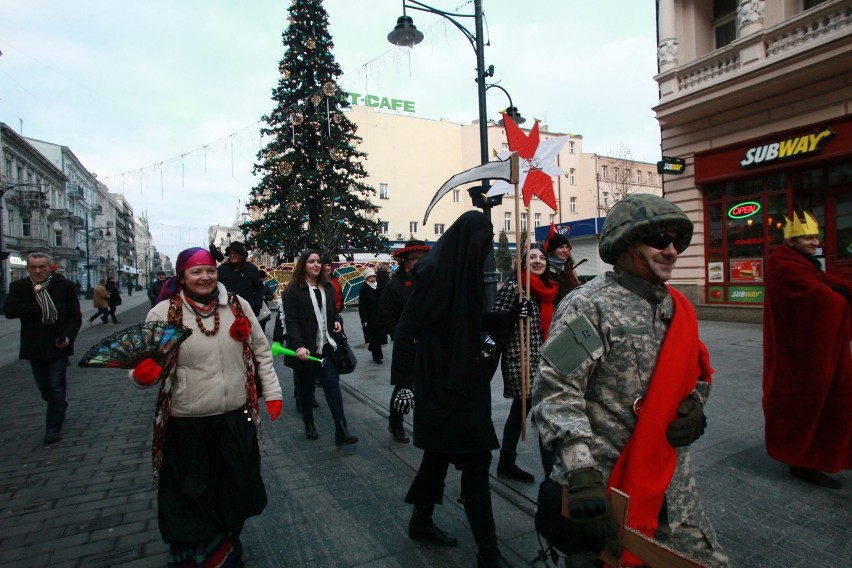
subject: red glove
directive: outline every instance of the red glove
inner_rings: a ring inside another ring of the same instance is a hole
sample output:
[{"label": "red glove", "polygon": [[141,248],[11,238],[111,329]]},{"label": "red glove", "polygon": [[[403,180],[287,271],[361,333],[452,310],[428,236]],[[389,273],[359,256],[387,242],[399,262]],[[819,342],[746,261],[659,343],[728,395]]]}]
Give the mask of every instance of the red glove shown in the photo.
[{"label": "red glove", "polygon": [[276,420],[280,414],[282,410],[282,400],[273,400],[266,402],[268,414],[269,414],[272,421]]},{"label": "red glove", "polygon": [[138,364],[133,371],[133,376],[138,383],[145,385],[153,384],[159,377],[163,370],[161,366],[157,364],[155,360],[148,358]]}]

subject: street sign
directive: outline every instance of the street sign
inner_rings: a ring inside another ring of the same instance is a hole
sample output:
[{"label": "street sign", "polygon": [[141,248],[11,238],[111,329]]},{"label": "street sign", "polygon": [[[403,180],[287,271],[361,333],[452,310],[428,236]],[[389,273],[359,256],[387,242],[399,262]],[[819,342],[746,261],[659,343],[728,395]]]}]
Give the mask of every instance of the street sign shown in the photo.
[{"label": "street sign", "polygon": [[679,175],[684,173],[685,169],[685,159],[668,157],[663,156],[662,160],[657,162],[657,171],[661,174],[668,174]]}]

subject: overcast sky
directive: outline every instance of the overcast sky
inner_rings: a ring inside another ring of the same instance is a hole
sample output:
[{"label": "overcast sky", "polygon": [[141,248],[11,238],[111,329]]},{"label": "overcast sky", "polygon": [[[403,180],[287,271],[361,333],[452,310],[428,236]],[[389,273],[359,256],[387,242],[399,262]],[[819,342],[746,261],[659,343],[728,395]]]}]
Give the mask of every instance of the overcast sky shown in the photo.
[{"label": "overcast sky", "polygon": [[[209,224],[231,225],[255,182],[250,170],[259,146],[259,118],[273,109],[271,90],[278,84],[278,63],[284,54],[280,36],[287,24],[288,1],[165,0],[123,1],[4,0],[0,7],[0,119],[25,136],[65,145],[113,191],[124,192],[137,214],[147,210],[156,247],[173,256],[184,247],[203,244]],[[524,0],[483,0],[487,30],[486,65],[495,65],[494,81],[507,89],[524,117],[543,119],[552,131],[582,134],[584,151],[611,154],[624,145],[636,160],[659,160],[659,129],[652,110],[657,101],[654,2],[631,0]],[[326,0],[336,59],[343,69],[342,89],[413,101],[417,117],[469,123],[477,117],[474,53],[464,36],[441,17],[410,10],[409,15],[428,38],[405,56],[385,40],[403,10],[399,0]],[[440,9],[471,13],[474,5],[463,0],[433,0],[428,3]],[[489,118],[507,106],[506,95],[494,88],[487,93]],[[472,20],[459,20],[472,30]]]}]

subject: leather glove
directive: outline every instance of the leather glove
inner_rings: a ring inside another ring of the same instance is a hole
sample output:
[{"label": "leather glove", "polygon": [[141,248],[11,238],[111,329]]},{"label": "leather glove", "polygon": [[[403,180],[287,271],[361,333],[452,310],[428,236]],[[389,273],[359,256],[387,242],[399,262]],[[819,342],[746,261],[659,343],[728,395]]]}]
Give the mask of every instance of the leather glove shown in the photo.
[{"label": "leather glove", "polygon": [[529,317],[532,309],[532,300],[523,300],[523,301],[513,305],[510,311],[514,317],[521,319],[525,319]]},{"label": "leather glove", "polygon": [[396,411],[406,415],[408,414],[410,410],[414,408],[414,394],[410,389],[402,388],[397,393],[392,402],[392,406]]},{"label": "leather glove", "polygon": [[147,358],[140,362],[133,370],[134,379],[139,383],[143,385],[149,385],[154,383],[159,377],[163,369],[153,358]]},{"label": "leather glove", "polygon": [[677,418],[670,424],[666,432],[666,437],[669,444],[673,447],[681,447],[690,445],[699,438],[703,434],[706,427],[706,418],[703,412],[703,405],[697,400],[691,396],[683,400],[680,404],[677,410]]},{"label": "leather glove", "polygon": [[601,473],[593,468],[582,468],[569,472],[568,477],[568,503],[569,517],[576,525],[577,529],[593,539],[600,542],[614,554],[616,558],[620,558],[622,550],[618,537],[617,527],[611,513],[606,487]]},{"label": "leather glove", "polygon": [[270,417],[271,421],[275,421],[281,413],[283,404],[281,400],[273,400],[271,401],[266,401],[267,410]]}]

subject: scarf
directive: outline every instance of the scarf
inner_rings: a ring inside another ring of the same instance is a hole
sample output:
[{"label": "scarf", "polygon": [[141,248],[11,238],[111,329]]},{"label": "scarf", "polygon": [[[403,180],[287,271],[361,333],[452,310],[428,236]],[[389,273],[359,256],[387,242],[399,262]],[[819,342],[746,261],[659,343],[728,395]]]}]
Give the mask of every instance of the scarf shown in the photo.
[{"label": "scarf", "polygon": [[[170,411],[171,387],[173,379],[172,372],[176,364],[179,347],[169,358],[165,363],[160,376],[161,380],[154,420],[152,447],[153,484],[157,486],[162,463],[162,454]],[[255,377],[256,367],[253,353],[249,339],[250,335],[242,341],[243,360],[246,371],[245,381],[246,399],[251,413],[251,417],[257,430],[259,440],[262,436],[260,422]],[[167,322],[178,325],[183,325],[183,302],[179,294],[170,298]],[[236,295],[228,292],[228,304],[237,320],[246,317]]]},{"label": "scarf", "polygon": [[337,350],[337,344],[327,331],[328,327],[324,309],[325,299],[324,291],[317,286],[308,284],[308,294],[311,300],[318,326],[317,337],[317,353],[321,355],[324,344],[327,343],[335,350]]},{"label": "scarf", "polygon": [[[530,291],[531,295],[539,305],[540,317],[540,325],[542,333],[542,342],[547,339],[554,312],[554,307],[553,302],[559,290],[558,284],[554,281],[549,281],[545,283],[538,275],[530,274]],[[522,271],[521,276],[522,282],[526,282],[526,273]]]},{"label": "scarf", "polygon": [[[698,327],[694,309],[682,293],[668,287],[674,302],[674,316],[663,343],[633,435],[620,454],[608,481],[608,487],[615,487],[630,495],[628,525],[652,537],[658,525],[658,516],[668,486],[673,476],[677,460],[676,450],[669,445],[666,438],[666,429],[675,418],[678,406],[694,389],[700,377],[709,382],[713,373],[707,349],[698,337]],[[622,560],[624,566],[638,566],[644,563],[625,549]]]},{"label": "scarf", "polygon": [[375,290],[376,289],[377,289],[378,282],[377,281],[371,282],[373,283],[365,281],[365,285],[366,284],[371,288]]},{"label": "scarf", "polygon": [[563,271],[567,260],[563,260],[558,258],[554,256],[548,256],[549,263],[550,265],[550,269],[557,274]]},{"label": "scarf", "polygon": [[40,283],[35,283],[30,276],[36,301],[41,311],[41,320],[42,324],[54,324],[58,317],[58,311],[54,303],[52,298],[47,291],[47,287],[50,283],[54,273],[51,272],[47,279]]}]

